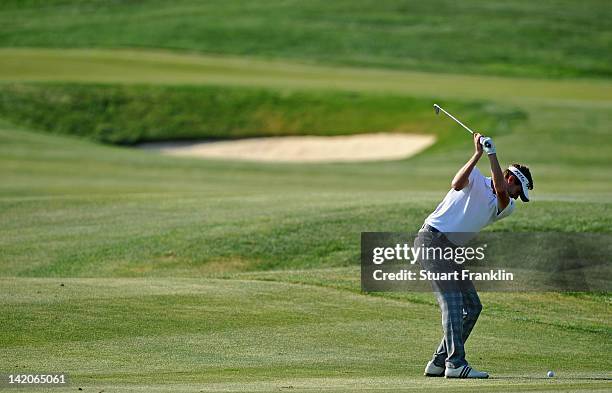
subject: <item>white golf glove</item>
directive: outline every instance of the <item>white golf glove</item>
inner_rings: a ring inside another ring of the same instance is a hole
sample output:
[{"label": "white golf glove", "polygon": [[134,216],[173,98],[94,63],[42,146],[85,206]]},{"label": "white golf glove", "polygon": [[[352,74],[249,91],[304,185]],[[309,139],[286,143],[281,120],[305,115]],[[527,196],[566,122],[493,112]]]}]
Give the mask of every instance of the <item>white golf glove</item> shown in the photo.
[{"label": "white golf glove", "polygon": [[488,137],[481,137],[480,142],[483,147],[483,149],[488,155],[495,154],[496,154],[496,149],[494,143],[492,139]]}]

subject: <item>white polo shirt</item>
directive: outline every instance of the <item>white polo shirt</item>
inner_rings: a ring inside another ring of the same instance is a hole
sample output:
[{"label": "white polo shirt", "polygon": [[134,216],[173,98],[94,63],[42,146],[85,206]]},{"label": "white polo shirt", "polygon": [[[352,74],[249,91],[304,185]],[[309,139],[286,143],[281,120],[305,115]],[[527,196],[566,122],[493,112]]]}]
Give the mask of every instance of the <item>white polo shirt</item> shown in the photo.
[{"label": "white polo shirt", "polygon": [[514,209],[515,201],[510,197],[510,202],[504,210],[498,214],[497,197],[491,184],[491,177],[485,177],[475,166],[469,177],[469,184],[460,191],[451,189],[435,210],[426,218],[425,223],[443,232],[450,241],[457,245],[463,245],[473,238],[484,227],[511,214]]}]

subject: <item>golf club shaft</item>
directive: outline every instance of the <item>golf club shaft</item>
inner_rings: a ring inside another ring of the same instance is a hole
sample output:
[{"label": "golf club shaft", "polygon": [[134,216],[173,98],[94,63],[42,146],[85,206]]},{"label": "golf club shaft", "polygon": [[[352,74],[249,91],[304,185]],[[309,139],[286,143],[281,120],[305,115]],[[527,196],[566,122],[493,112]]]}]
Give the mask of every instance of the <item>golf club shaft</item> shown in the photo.
[{"label": "golf club shaft", "polygon": [[439,106],[438,107],[439,109],[452,119],[459,124],[469,132],[472,134],[474,134],[474,132],[460,121],[452,115]]}]

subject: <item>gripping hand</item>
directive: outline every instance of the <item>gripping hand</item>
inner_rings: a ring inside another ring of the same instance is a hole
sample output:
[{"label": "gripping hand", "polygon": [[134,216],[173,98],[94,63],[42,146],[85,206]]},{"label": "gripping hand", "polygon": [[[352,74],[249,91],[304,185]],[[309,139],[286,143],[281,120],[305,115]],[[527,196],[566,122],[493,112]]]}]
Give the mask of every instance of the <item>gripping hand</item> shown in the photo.
[{"label": "gripping hand", "polygon": [[483,150],[489,155],[494,154],[496,153],[496,149],[494,143],[492,139],[488,137],[481,137],[480,139],[480,143],[483,147]]}]

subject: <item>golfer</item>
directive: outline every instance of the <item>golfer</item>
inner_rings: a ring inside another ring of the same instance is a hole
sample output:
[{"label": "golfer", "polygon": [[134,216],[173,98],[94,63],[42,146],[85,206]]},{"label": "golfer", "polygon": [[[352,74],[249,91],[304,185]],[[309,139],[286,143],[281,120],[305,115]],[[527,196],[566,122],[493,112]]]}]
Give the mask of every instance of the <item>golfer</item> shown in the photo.
[{"label": "golfer", "polygon": [[[443,200],[426,219],[415,241],[415,247],[457,247],[465,244],[479,232],[482,228],[511,214],[515,206],[515,201],[519,196],[523,202],[528,202],[528,191],[534,187],[529,167],[518,164],[514,164],[502,172],[496,153],[495,145],[491,139],[475,133],[473,137],[475,152],[465,165],[458,171],[452,181],[452,187]],[[444,376],[448,378],[488,378],[488,374],[474,369],[469,366],[465,355],[464,344],[472,331],[482,309],[481,302],[472,282],[468,280],[457,280],[453,281],[432,281],[432,286],[441,310],[444,337],[425,368],[425,376]],[[420,258],[419,262],[424,269],[438,272],[461,271],[462,267],[453,261],[434,261]],[[487,153],[490,163],[492,178],[485,177],[475,166],[483,154],[483,150]]]}]

